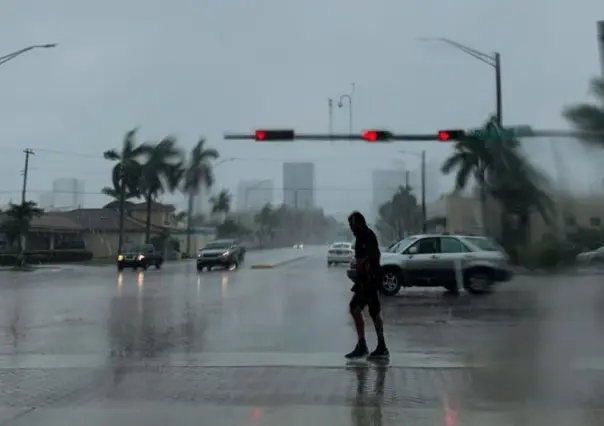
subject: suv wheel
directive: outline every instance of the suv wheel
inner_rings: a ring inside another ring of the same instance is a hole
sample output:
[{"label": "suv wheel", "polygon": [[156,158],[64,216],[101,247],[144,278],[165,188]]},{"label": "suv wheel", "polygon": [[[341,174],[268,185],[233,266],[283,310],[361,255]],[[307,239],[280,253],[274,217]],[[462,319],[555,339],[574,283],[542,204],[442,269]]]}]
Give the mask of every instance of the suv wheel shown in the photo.
[{"label": "suv wheel", "polygon": [[472,271],[468,272],[464,279],[464,288],[468,293],[473,294],[486,294],[492,292],[493,283],[492,274],[488,271],[484,271],[480,270],[478,271]]},{"label": "suv wheel", "polygon": [[382,284],[381,289],[383,294],[387,296],[395,296],[399,292],[402,285],[399,271],[395,268],[384,268],[382,276]]}]

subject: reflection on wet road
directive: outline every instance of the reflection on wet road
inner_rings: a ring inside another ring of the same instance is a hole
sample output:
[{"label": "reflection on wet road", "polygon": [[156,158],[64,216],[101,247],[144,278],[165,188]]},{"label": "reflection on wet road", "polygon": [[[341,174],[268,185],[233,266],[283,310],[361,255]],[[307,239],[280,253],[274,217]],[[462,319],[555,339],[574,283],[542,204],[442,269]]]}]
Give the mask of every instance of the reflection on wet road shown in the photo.
[{"label": "reflection on wet road", "polygon": [[[400,297],[384,299],[384,318],[392,357],[388,366],[361,362],[346,365],[342,356],[353,344],[356,336],[347,313],[350,284],[342,268],[325,268],[324,249],[308,249],[308,257],[273,269],[217,270],[198,274],[192,261],[168,264],[160,271],[116,273],[113,268],[68,267],[60,272],[21,274],[0,272],[0,424],[79,424],[83,415],[89,424],[129,419],[133,422],[198,424],[199,415],[225,418],[220,424],[307,424],[313,420],[322,424],[371,425],[410,424],[559,424],[562,419],[577,424],[595,424],[604,400],[604,344],[602,340],[602,295],[597,277],[520,277],[490,297],[450,296],[439,290],[404,290]],[[369,345],[375,344],[375,336],[368,334]],[[34,406],[36,410],[19,417]],[[163,406],[163,417],[156,413]]]}]

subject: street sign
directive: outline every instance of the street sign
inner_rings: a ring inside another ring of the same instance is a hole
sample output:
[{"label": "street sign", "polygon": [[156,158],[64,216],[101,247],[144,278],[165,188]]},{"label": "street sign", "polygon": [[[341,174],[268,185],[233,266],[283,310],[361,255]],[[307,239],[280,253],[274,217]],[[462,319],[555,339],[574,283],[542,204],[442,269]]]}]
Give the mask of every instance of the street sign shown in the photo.
[{"label": "street sign", "polygon": [[509,139],[527,137],[535,137],[536,135],[532,127],[528,125],[509,126],[505,126],[502,128],[498,128],[497,124],[489,124],[482,128],[481,128],[467,130],[467,134],[479,138],[486,140],[491,140],[496,141],[504,139]]}]

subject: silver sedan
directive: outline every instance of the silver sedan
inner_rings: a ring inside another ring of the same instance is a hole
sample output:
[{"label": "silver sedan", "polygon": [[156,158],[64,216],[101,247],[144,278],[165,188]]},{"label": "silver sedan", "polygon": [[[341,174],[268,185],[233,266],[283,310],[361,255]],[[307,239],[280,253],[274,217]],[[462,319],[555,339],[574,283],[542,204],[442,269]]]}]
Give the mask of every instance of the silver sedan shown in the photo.
[{"label": "silver sedan", "polygon": [[330,267],[331,265],[344,264],[349,265],[354,255],[354,251],[351,242],[336,242],[330,246],[327,255],[327,266]]}]

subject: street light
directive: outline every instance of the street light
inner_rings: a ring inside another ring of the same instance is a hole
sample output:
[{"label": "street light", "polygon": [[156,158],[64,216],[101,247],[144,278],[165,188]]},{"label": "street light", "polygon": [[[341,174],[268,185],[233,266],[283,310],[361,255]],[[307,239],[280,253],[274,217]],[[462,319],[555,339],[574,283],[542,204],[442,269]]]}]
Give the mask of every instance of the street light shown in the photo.
[{"label": "street light", "polygon": [[481,52],[459,43],[447,38],[419,38],[423,41],[438,41],[449,45],[489,65],[495,69],[496,99],[496,115],[497,123],[502,127],[502,99],[501,66],[501,58],[499,53],[497,52],[491,55]]},{"label": "street light", "polygon": [[56,43],[50,43],[52,44],[33,45],[16,51],[0,57],[0,66],[11,60],[23,54],[35,49],[42,49],[53,48],[59,45]]},{"label": "street light", "polygon": [[427,219],[426,196],[426,151],[422,149],[421,153],[403,150],[397,150],[401,153],[408,155],[413,155],[421,159],[421,195],[422,217],[422,232],[426,233],[427,229]]},{"label": "street light", "polygon": [[248,208],[248,205],[249,191],[258,189],[259,187],[265,183],[271,182],[271,180],[269,179],[263,179],[258,181],[252,185],[246,188],[244,193],[245,197],[244,202],[244,208],[247,212]]},{"label": "street light", "polygon": [[344,94],[340,96],[338,104],[338,108],[343,108],[344,104],[343,102],[345,99],[348,101],[349,113],[349,133],[352,134],[353,128],[353,110],[352,105],[353,97],[355,90],[355,83],[351,83],[351,87],[352,87],[350,94]]}]

